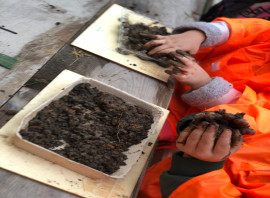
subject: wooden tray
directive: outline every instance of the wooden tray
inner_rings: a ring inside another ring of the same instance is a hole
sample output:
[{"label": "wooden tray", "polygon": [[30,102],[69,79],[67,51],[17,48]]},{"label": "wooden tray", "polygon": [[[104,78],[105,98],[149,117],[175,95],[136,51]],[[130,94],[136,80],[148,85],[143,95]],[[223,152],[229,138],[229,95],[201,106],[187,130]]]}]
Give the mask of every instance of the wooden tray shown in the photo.
[{"label": "wooden tray", "polygon": [[[163,116],[163,112],[160,107],[154,105],[146,102],[129,94],[118,89],[112,87],[103,83],[90,78],[82,77],[69,85],[60,90],[57,94],[26,115],[22,120],[16,132],[16,135],[14,139],[14,144],[20,148],[32,153],[45,159],[60,165],[66,168],[76,172],[82,175],[93,178],[104,178],[108,177],[115,178],[123,178],[128,172],[136,163],[141,155],[144,147],[147,143],[151,136],[156,133],[157,124],[162,116]],[[45,107],[49,105],[52,102],[59,99],[70,92],[75,86],[82,83],[86,83],[91,85],[91,87],[96,87],[99,91],[106,92],[121,98],[129,104],[139,106],[151,112],[154,118],[154,122],[148,132],[148,138],[145,139],[139,144],[131,146],[128,151],[124,152],[128,159],[125,160],[126,166],[121,166],[119,170],[114,173],[110,175],[104,173],[84,165],[68,159],[52,151],[35,144],[24,139],[22,137],[19,133],[21,129],[27,128],[29,121],[33,119],[36,115],[39,112]]]},{"label": "wooden tray", "polygon": [[116,179],[112,178],[95,179],[88,177],[82,175],[44,159],[17,147],[12,143],[16,134],[17,128],[19,127],[22,120],[27,114],[54,96],[65,87],[81,78],[82,76],[71,71],[65,70],[60,74],[48,85],[32,100],[19,112],[0,129],[0,168],[7,170],[26,177],[50,186],[75,194],[82,197],[91,198],[101,198],[105,197],[109,198],[130,197],[142,172],[144,167],[147,165],[149,156],[156,140],[168,114],[168,110],[161,108],[164,114],[159,121],[155,134],[153,134],[149,141],[153,143],[146,146],[143,151],[145,153],[139,159],[135,166],[129,171],[125,177]]}]

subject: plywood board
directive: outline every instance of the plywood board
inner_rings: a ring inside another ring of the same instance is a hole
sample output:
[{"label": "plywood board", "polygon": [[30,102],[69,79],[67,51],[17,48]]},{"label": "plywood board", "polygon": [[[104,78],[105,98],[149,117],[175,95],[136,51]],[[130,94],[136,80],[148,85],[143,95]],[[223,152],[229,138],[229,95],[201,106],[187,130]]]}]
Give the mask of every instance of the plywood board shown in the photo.
[{"label": "plywood board", "polygon": [[127,67],[162,81],[167,82],[169,78],[168,74],[164,72],[166,69],[159,66],[155,63],[149,61],[145,61],[140,59],[134,55],[124,55],[117,52],[116,50],[118,46],[118,41],[119,27],[121,23],[118,19],[126,14],[130,15],[129,16],[129,20],[133,23],[143,22],[145,24],[152,24],[153,20],[138,14],[132,11],[122,7],[116,4],[114,4],[102,15],[70,44],[103,57]]},{"label": "plywood board", "polygon": [[[13,145],[12,142],[16,131],[25,115],[58,93],[63,88],[81,78],[82,76],[67,70],[65,70],[44,89],[29,103],[18,113],[3,127],[0,130],[0,167],[7,170],[40,182],[54,187],[80,196],[89,198],[112,197],[129,197],[132,193],[138,179],[146,163],[154,144],[146,146],[143,151],[145,154],[141,156],[136,165],[132,169],[124,178],[118,179],[109,178],[103,179],[93,179],[86,177],[74,172],[22,150]],[[155,142],[168,114],[167,109],[162,109],[164,113],[163,117],[160,120],[157,127],[157,133],[151,137],[150,142],[154,143]]]}]

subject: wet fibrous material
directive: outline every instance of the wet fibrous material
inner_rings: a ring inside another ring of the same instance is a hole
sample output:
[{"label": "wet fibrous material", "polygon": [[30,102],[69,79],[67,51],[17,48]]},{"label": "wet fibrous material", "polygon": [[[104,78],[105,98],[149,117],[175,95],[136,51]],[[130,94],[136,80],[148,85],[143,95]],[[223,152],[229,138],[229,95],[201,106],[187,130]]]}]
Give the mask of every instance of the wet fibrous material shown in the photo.
[{"label": "wet fibrous material", "polygon": [[169,35],[165,27],[154,26],[150,27],[142,23],[130,24],[127,22],[123,22],[124,32],[125,39],[123,40],[123,44],[125,45],[127,49],[138,51],[141,51],[144,44],[145,44],[155,38],[155,35]]},{"label": "wet fibrous material", "polygon": [[[216,140],[214,141],[218,141],[217,140],[224,129],[230,129],[232,132],[231,145],[235,145],[233,144],[240,138],[242,138],[242,135],[250,135],[255,134],[255,130],[251,129],[249,123],[244,119],[243,118],[245,114],[246,113],[235,113],[237,114],[230,113],[226,113],[226,110],[222,109],[222,110],[210,112],[204,112],[196,114],[193,120],[190,124],[190,126],[196,127],[201,123],[206,121],[207,125],[213,124],[217,124],[218,128],[216,132]],[[238,131],[241,133],[236,133]]]},{"label": "wet fibrous material", "polygon": [[130,146],[138,144],[148,136],[148,132],[153,122],[153,116],[151,112],[139,106],[129,104],[120,98],[108,93],[102,92],[87,83],[82,83],[73,88],[68,94],[57,100],[52,102],[38,113],[29,123],[28,127],[19,132],[23,138],[33,143],[57,153],[69,159],[85,165],[105,173],[111,174],[118,170],[121,165],[125,165],[124,161],[128,158],[123,152],[127,151]]},{"label": "wet fibrous material", "polygon": [[143,60],[155,62],[160,66],[165,67],[174,66],[172,70],[166,70],[165,72],[169,74],[176,74],[182,71],[177,67],[183,67],[183,63],[177,58],[177,56],[188,57],[193,59],[193,56],[188,53],[181,50],[177,50],[168,54],[156,54],[152,56],[149,56],[148,53],[150,50],[158,46],[154,46],[146,50],[144,47],[145,44],[150,41],[156,39],[156,35],[160,35],[165,36],[170,35],[166,28],[161,26],[149,26],[142,23],[131,24],[126,20],[122,22],[122,29],[120,32],[120,42],[122,47],[118,48],[118,52],[126,55],[132,53]]}]

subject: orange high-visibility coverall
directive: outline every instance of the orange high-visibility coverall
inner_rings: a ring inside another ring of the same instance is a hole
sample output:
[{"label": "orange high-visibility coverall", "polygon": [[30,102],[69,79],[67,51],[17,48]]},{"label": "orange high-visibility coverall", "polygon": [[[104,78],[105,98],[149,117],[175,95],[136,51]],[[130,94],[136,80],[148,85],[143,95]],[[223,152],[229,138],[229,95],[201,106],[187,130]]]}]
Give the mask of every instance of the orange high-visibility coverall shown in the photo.
[{"label": "orange high-visibility coverall", "polygon": [[[262,19],[239,19],[219,18],[214,21],[225,21],[231,27],[231,36],[227,42],[217,47],[201,50],[197,57],[202,67],[212,76],[221,76],[225,79],[233,84],[235,88],[244,93],[235,104],[230,104],[220,105],[207,110],[211,111],[221,109],[226,109],[226,111],[231,113],[242,112],[246,113],[245,117],[250,123],[252,128],[256,130],[256,135],[244,136],[244,143],[241,149],[227,159],[223,169],[214,171],[192,178],[177,188],[169,197],[202,197],[206,198],[213,197],[243,197],[247,198],[252,197],[270,197],[270,22]],[[161,197],[159,182],[159,175],[170,168],[171,158],[167,158],[148,169],[142,184],[138,197],[141,198]],[[185,107],[184,103],[181,102],[180,95],[185,91],[182,87],[178,86],[170,104],[170,109],[172,113],[169,118],[170,124],[175,128],[176,124],[182,117],[197,111],[194,109]],[[213,72],[213,65],[215,66]]]},{"label": "orange high-visibility coverall", "polygon": [[[212,77],[219,76],[223,78],[234,85],[234,88],[242,92],[245,89],[243,85],[247,85],[256,91],[260,91],[263,87],[269,87],[270,81],[268,77],[268,72],[270,71],[269,64],[270,55],[269,54],[270,36],[269,31],[270,22],[262,19],[240,19],[218,18],[213,21],[224,21],[231,27],[231,35],[228,41],[220,46],[207,48],[199,51],[196,57],[200,64],[208,73]],[[178,84],[176,84],[175,91],[172,97],[169,107],[170,113],[167,120],[168,120],[176,138],[177,134],[175,129],[178,121],[182,118],[192,113],[201,111],[197,109],[189,106],[182,101],[181,95],[188,90],[188,87]]]}]

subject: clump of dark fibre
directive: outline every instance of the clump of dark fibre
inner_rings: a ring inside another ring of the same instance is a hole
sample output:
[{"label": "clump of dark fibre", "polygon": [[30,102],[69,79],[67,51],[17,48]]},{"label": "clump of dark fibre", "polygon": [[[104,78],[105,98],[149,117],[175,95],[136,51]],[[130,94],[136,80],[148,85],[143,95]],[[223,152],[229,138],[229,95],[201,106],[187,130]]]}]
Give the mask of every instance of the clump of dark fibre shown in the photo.
[{"label": "clump of dark fibre", "polygon": [[[235,113],[237,114],[230,113],[226,113],[226,110],[222,110],[209,112],[204,112],[196,114],[193,120],[190,124],[190,126],[198,126],[200,123],[205,122],[209,124],[214,124],[218,125],[218,128],[216,132],[216,140],[217,140],[224,129],[230,129],[232,132],[231,145],[234,145],[234,142],[240,138],[242,138],[242,135],[250,135],[255,134],[255,130],[251,129],[249,124],[247,120],[243,119],[245,113]],[[236,135],[236,131],[239,131],[241,135]]]},{"label": "clump of dark fibre", "polygon": [[69,93],[58,100],[52,102],[38,113],[29,123],[28,128],[19,131],[23,138],[33,143],[50,150],[67,158],[105,173],[111,174],[118,170],[120,166],[125,165],[124,161],[128,158],[123,152],[127,151],[130,146],[138,144],[148,136],[148,132],[153,122],[153,116],[151,112],[139,106],[129,104],[121,98],[108,93],[102,92],[87,83],[77,85]]}]

